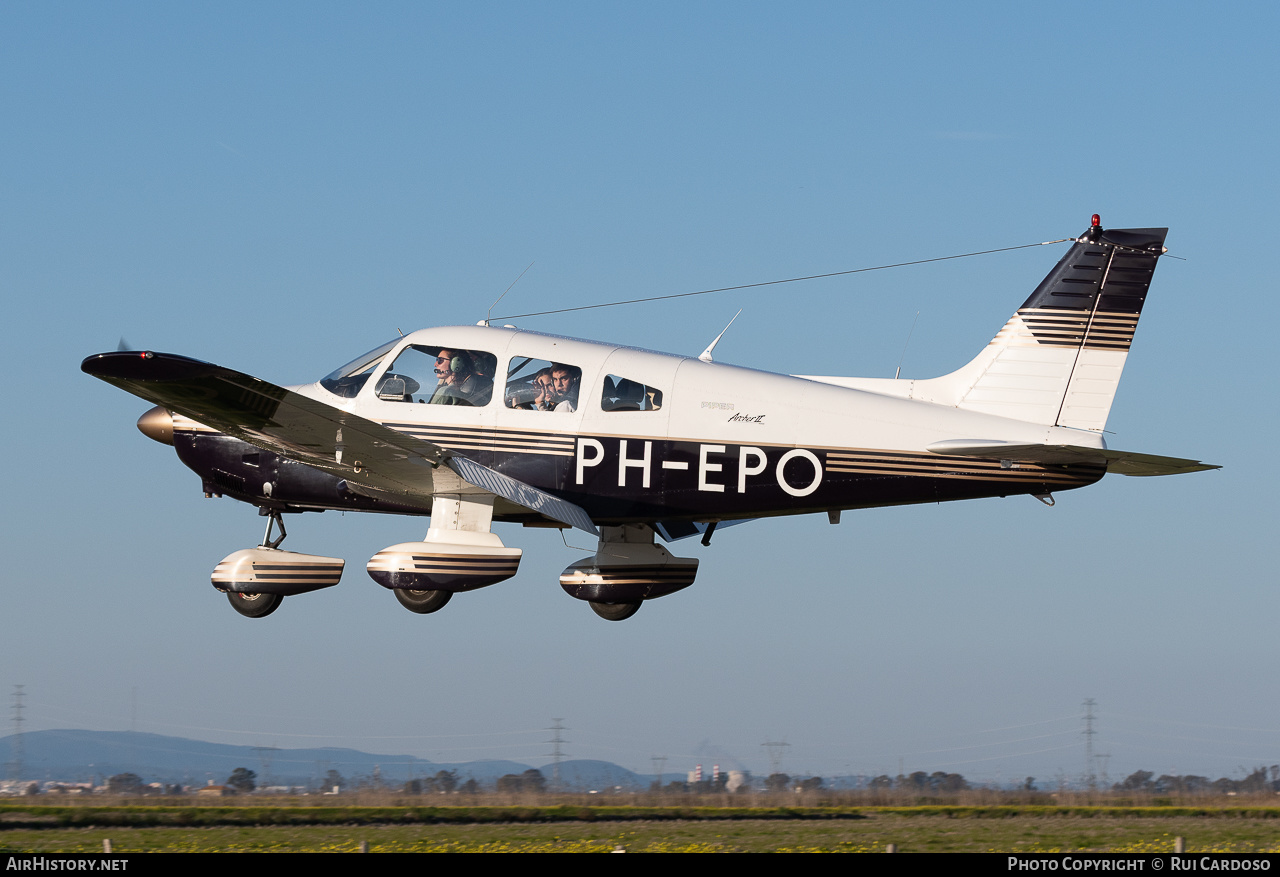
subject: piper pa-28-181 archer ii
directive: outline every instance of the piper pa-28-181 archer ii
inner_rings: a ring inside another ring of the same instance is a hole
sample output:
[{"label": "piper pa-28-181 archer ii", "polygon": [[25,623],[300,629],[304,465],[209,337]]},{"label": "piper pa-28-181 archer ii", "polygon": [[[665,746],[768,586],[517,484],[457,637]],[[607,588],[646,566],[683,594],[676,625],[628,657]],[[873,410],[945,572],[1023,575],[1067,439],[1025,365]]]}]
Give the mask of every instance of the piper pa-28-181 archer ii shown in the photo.
[{"label": "piper pa-28-181 archer ii", "polygon": [[924,380],[781,375],[712,362],[709,350],[694,358],[482,324],[419,330],[368,352],[313,384],[284,388],[223,367],[168,353],[116,351],[86,358],[82,370],[155,404],[137,423],[146,436],[174,446],[181,461],[200,475],[206,496],[223,495],[254,505],[269,519],[261,546],[234,552],[217,565],[211,581],[243,616],[263,617],[286,597],[338,584],[344,560],[283,550],[283,513],[336,509],[431,516],[424,541],[393,544],[368,561],[368,574],[414,613],[434,613],[458,593],[494,584],[516,575],[522,551],[505,546],[492,529],[493,522],[580,529],[599,538],[597,552],[570,565],[560,576],[561,587],[609,620],[623,620],[648,601],[692,585],[699,560],[673,556],[661,543],[701,534],[705,546],[718,524],[763,517],[826,512],[834,524],[843,510],[1023,494],[1053,503],[1052,493],[1093,484],[1106,474],[1161,475],[1217,468],[1197,461],[1110,450],[1102,433],[1168,229],[1103,229],[1095,214],[1092,224],[972,362],[946,376]]}]

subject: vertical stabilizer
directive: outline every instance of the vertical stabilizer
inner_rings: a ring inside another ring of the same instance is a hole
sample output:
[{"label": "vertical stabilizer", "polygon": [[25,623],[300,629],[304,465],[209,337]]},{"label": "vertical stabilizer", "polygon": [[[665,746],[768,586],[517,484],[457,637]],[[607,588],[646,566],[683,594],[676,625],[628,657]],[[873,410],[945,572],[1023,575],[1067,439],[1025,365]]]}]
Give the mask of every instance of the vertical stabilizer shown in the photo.
[{"label": "vertical stabilizer", "polygon": [[957,407],[1036,423],[1093,430],[1104,428],[1159,255],[1168,229],[1102,229],[1095,215],[1093,226],[1080,237],[984,350],[970,364],[950,375],[929,381]]}]

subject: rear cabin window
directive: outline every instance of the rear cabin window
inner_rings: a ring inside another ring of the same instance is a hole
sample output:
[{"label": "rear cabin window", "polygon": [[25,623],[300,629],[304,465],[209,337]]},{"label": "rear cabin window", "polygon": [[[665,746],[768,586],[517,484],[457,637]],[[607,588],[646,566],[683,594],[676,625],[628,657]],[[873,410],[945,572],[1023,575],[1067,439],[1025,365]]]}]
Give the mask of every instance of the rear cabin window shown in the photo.
[{"label": "rear cabin window", "polygon": [[492,397],[496,356],[484,351],[413,344],[403,349],[379,381],[376,390],[377,397],[383,401],[479,407],[487,405]]},{"label": "rear cabin window", "polygon": [[602,410],[607,412],[620,411],[658,411],[662,405],[663,394],[661,390],[626,378],[614,375],[607,375],[604,382],[601,404]]}]

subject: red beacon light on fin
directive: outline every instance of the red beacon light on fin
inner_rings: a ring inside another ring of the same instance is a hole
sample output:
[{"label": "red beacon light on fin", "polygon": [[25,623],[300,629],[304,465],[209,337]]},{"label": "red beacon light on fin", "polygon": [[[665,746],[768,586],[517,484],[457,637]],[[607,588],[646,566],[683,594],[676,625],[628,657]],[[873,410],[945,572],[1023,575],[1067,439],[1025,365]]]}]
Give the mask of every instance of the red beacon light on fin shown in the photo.
[{"label": "red beacon light on fin", "polygon": [[1091,227],[1100,227],[1100,215],[1095,213],[1091,218]]}]

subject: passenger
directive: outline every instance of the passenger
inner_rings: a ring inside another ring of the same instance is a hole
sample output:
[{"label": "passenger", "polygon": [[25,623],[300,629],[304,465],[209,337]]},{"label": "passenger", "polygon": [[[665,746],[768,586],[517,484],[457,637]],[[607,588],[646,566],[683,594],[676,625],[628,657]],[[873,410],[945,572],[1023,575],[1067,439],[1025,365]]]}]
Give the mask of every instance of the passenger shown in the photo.
[{"label": "passenger", "polygon": [[551,411],[575,412],[577,403],[581,373],[581,368],[557,363],[553,363],[549,370],[549,383],[541,383],[542,391],[535,401],[535,407],[540,410]]},{"label": "passenger", "polygon": [[[536,372],[528,381],[526,388],[519,391],[522,398],[528,401],[518,406],[530,410],[550,410],[543,408],[543,403],[550,398],[550,393],[553,382],[551,376],[551,368],[547,367]],[[526,393],[533,393],[532,397],[523,394]]]},{"label": "passenger", "polygon": [[455,351],[445,348],[437,354],[434,371],[438,379],[438,384],[430,399],[430,404],[457,405],[481,407],[488,403],[492,389],[491,384],[476,374],[470,354],[466,351]]}]

